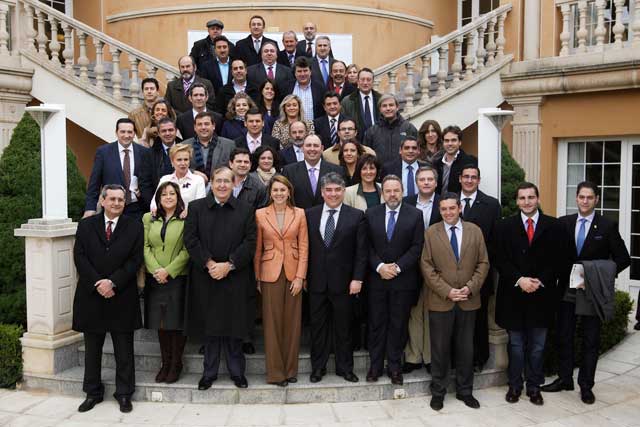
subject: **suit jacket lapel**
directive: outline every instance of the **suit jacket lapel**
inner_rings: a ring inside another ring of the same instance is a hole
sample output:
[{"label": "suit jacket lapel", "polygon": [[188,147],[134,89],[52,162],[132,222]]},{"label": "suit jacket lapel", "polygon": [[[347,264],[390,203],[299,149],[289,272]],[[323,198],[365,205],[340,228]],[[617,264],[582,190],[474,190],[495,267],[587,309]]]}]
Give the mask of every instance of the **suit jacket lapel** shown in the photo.
[{"label": "suit jacket lapel", "polygon": [[546,218],[540,213],[538,219],[538,223],[535,228],[534,236],[531,245],[533,245],[539,237],[549,225]]},{"label": "suit jacket lapel", "polygon": [[100,213],[100,214],[95,215],[93,223],[95,232],[102,243],[106,245],[107,242],[106,237],[105,218],[104,213]]},{"label": "suit jacket lapel", "polygon": [[[456,260],[447,231],[443,222],[442,226],[437,228],[437,234],[445,248],[445,249],[450,256],[451,260],[453,264],[457,264]],[[459,256],[460,254],[460,246],[459,244]],[[463,239],[464,237],[464,230],[463,232]]]},{"label": "suit jacket lapel", "polygon": [[[277,219],[275,208],[272,203],[265,212],[265,217],[270,226],[272,227],[274,231],[280,235],[284,235],[284,227],[282,231],[281,231],[278,224]],[[286,210],[285,212],[285,226],[286,224]]]},{"label": "suit jacket lapel", "polygon": [[[590,244],[593,239],[595,235],[595,231],[599,225],[599,214],[595,213],[592,223],[586,235],[584,245],[583,243],[582,253],[584,253],[590,245]],[[575,236],[575,223],[577,220],[577,216],[575,221],[574,226],[572,236]],[[571,239],[573,240],[575,246],[575,239]]]}]

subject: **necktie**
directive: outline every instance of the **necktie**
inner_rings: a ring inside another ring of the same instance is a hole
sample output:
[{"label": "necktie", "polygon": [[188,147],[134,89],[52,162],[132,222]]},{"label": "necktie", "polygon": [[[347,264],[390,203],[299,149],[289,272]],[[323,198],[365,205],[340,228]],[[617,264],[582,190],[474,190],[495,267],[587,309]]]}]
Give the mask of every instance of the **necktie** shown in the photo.
[{"label": "necktie", "polygon": [[183,80],[183,86],[184,94],[187,95],[188,95],[189,90],[190,86],[190,81]]},{"label": "necktie", "polygon": [[464,198],[465,204],[463,211],[463,218],[465,218],[466,219],[469,213],[471,206],[471,198],[467,197],[468,198]]},{"label": "necktie", "polygon": [[324,240],[325,247],[329,247],[332,241],[334,235],[335,229],[335,224],[334,215],[337,211],[335,209],[331,209],[327,212],[329,212],[329,216],[325,225]]},{"label": "necktie", "polygon": [[313,167],[309,169],[309,178],[311,186],[312,192],[315,195],[317,187],[317,179],[315,173],[315,167]]},{"label": "necktie", "polygon": [[455,226],[450,227],[451,235],[450,241],[453,253],[456,259],[456,261],[459,261],[459,254],[457,237],[456,232],[457,227]]},{"label": "necktie", "polygon": [[254,38],[254,48],[256,52],[257,53],[259,54],[260,53],[260,49],[261,45],[260,40],[255,40]]},{"label": "necktie", "polygon": [[294,54],[290,54],[288,55],[290,66],[293,67],[295,61],[295,57]]},{"label": "necktie", "polygon": [[407,173],[407,196],[411,196],[415,195],[415,184],[414,179],[413,166],[408,164],[407,168],[408,172]]},{"label": "necktie", "polygon": [[312,57],[312,43],[311,41],[307,41],[306,56]]},{"label": "necktie", "polygon": [[109,221],[107,222],[106,235],[106,240],[109,242],[112,234],[112,227],[113,221]]},{"label": "necktie", "polygon": [[331,146],[335,145],[338,141],[336,129],[336,120],[337,119],[334,118],[330,119],[330,134]]},{"label": "necktie", "polygon": [[393,236],[395,225],[396,223],[395,216],[397,212],[393,210],[389,211],[389,218],[387,226],[387,238],[390,242]]},{"label": "necktie", "polygon": [[268,77],[271,81],[272,80],[274,79],[273,66],[268,66],[267,78]]},{"label": "necktie", "polygon": [[364,111],[364,118],[365,130],[372,126],[371,111],[371,110],[369,106],[369,99],[370,97],[368,95],[364,97],[365,102]]},{"label": "necktie", "polygon": [[124,185],[126,190],[126,194],[125,201],[128,205],[131,201],[130,182],[131,184],[131,171],[130,162],[129,149],[124,149],[123,171],[124,179]]},{"label": "necktie", "polygon": [[527,230],[526,230],[529,243],[531,245],[534,235],[534,225],[533,220],[532,218],[528,218],[527,221]]},{"label": "necktie", "polygon": [[335,94],[336,92],[339,96],[341,93],[342,89],[342,85],[338,85],[340,86],[335,86]]},{"label": "necktie", "polygon": [[326,85],[328,82],[328,78],[327,61],[326,59],[322,59],[321,62],[322,68],[321,66],[321,71],[323,76],[324,84]]},{"label": "necktie", "polygon": [[250,142],[249,149],[251,153],[254,153],[258,146],[258,144],[256,140],[251,139]]},{"label": "necktie", "polygon": [[580,221],[581,222],[576,241],[577,255],[580,255],[581,252],[586,238],[586,218],[581,218]]}]

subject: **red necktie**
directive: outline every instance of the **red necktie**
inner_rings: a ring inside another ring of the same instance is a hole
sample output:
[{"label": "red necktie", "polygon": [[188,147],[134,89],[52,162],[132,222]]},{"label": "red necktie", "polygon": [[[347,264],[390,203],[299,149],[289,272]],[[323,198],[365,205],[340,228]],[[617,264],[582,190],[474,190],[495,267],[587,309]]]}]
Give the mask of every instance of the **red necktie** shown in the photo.
[{"label": "red necktie", "polygon": [[112,232],[112,225],[113,221],[109,221],[107,222],[106,235],[106,240],[109,241],[110,241],[111,236]]},{"label": "red necktie", "polygon": [[274,79],[273,68],[272,66],[269,66],[268,69],[267,77],[271,80],[273,80]]},{"label": "red necktie", "polygon": [[528,217],[527,222],[527,235],[530,246],[531,245],[534,235],[534,224],[532,219]]},{"label": "red necktie", "polygon": [[339,95],[340,95],[342,88],[342,86],[336,86],[335,88],[335,92]]}]

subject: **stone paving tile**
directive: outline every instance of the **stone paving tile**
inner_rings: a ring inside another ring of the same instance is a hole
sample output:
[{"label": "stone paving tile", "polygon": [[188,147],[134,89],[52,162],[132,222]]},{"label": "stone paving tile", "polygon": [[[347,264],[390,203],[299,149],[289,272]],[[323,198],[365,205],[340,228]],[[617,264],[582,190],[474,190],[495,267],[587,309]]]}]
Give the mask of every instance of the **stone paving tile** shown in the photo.
[{"label": "stone paving tile", "polygon": [[548,399],[543,406],[536,406],[527,401],[521,401],[513,407],[515,411],[536,422],[537,423],[542,423],[568,417],[574,415],[574,413],[555,404]]},{"label": "stone paving tile", "polygon": [[403,418],[405,419],[387,420],[374,420],[370,421],[371,426],[376,427],[424,427],[425,425],[421,419],[417,418]]},{"label": "stone paving tile", "polygon": [[272,426],[282,424],[284,416],[281,405],[233,405],[231,413],[227,421],[227,425],[258,426]]},{"label": "stone paving tile", "polygon": [[192,404],[184,404],[180,410],[174,418],[173,423],[180,425],[186,425],[193,426],[197,425],[202,426],[220,426],[225,425],[231,414],[233,407],[232,405],[214,405]]},{"label": "stone paving tile", "polygon": [[30,408],[44,401],[47,397],[46,395],[36,395],[24,392],[12,392],[14,393],[9,393],[0,397],[0,411],[4,411],[14,413],[21,413]]},{"label": "stone paving tile", "polygon": [[459,413],[442,414],[435,416],[422,419],[426,426],[443,427],[467,426],[480,427],[495,427],[499,426],[520,427],[530,426],[535,424],[535,422],[523,415],[517,413],[509,408],[502,407],[488,408],[468,411]]},{"label": "stone paving tile", "polygon": [[2,411],[0,411],[0,426],[3,426],[8,424],[10,420],[14,418],[16,415],[15,413],[11,413]]},{"label": "stone paving tile", "polygon": [[393,420],[408,418],[413,418],[418,417],[422,418],[439,415],[438,413],[430,408],[429,403],[430,396],[423,398],[418,398],[404,399],[383,401],[379,403],[385,410]]},{"label": "stone paving tile", "polygon": [[615,361],[622,362],[635,365],[640,365],[640,354],[630,351],[623,349],[615,349],[605,355],[603,359],[613,360]]},{"label": "stone paving tile", "polygon": [[322,424],[321,423],[319,427],[371,427],[371,425],[369,421],[357,421],[355,422],[341,422]]},{"label": "stone paving tile", "polygon": [[38,404],[23,412],[28,415],[47,417],[57,419],[66,419],[77,413],[77,409],[79,405],[78,399],[69,397],[57,396],[59,397],[50,397]]},{"label": "stone paving tile", "polygon": [[631,401],[610,406],[596,412],[597,414],[622,426],[640,426],[640,399],[636,399]]},{"label": "stone paving tile", "polygon": [[308,425],[309,422],[316,423],[330,423],[338,421],[330,403],[320,403],[316,404],[301,404],[287,405],[283,406],[285,425]]},{"label": "stone paving tile", "polygon": [[601,382],[594,385],[593,391],[597,400],[600,400],[610,405],[626,401],[637,397],[637,393],[630,389],[624,386],[615,385],[608,382]]},{"label": "stone paving tile", "polygon": [[636,393],[640,395],[640,378],[635,376],[627,375],[620,375],[609,379],[605,381],[605,383],[623,387]]},{"label": "stone paving tile", "polygon": [[[114,426],[113,424],[98,422],[76,421],[64,420],[57,426],[64,427],[109,427]],[[124,426],[121,424],[114,424],[119,427]],[[132,427],[131,425],[126,427]]]},{"label": "stone paving tile", "polygon": [[[604,371],[613,374],[621,374],[629,371],[635,368],[638,365],[618,361],[608,358],[604,358],[599,360],[597,366],[598,371]],[[596,377],[596,381],[598,380]]]},{"label": "stone paving tile", "polygon": [[559,406],[575,414],[581,414],[588,411],[594,411],[608,406],[609,404],[605,402],[596,395],[596,402],[591,405],[584,404],[581,400],[579,390],[571,391],[555,393],[543,393],[543,397],[545,398],[545,403],[550,402],[555,405]]},{"label": "stone paving tile", "polygon": [[565,426],[570,427],[583,427],[587,426],[592,427],[616,427],[621,425],[596,413],[589,413],[581,414],[566,418],[558,420],[559,423]]},{"label": "stone paving tile", "polygon": [[334,403],[332,406],[337,417],[340,422],[349,421],[359,421],[366,420],[368,421],[378,419],[388,419],[389,415],[381,405],[379,402],[348,402],[344,403]]},{"label": "stone paving tile", "polygon": [[[77,413],[70,418],[71,421],[86,422],[98,422],[115,423],[120,422],[123,414],[119,412],[119,407],[116,401],[110,398],[97,405],[90,411],[83,413]],[[82,399],[78,399],[76,404],[80,405],[82,403]],[[135,412],[137,403],[133,402]]]},{"label": "stone paving tile", "polygon": [[22,415],[14,418],[5,426],[10,427],[52,427],[58,424],[60,421],[59,419],[55,419],[35,416],[26,415]]},{"label": "stone paving tile", "polygon": [[134,411],[123,415],[121,422],[128,424],[150,424],[154,425],[167,424],[171,424],[182,408],[183,404],[170,403],[148,402],[135,402]]}]

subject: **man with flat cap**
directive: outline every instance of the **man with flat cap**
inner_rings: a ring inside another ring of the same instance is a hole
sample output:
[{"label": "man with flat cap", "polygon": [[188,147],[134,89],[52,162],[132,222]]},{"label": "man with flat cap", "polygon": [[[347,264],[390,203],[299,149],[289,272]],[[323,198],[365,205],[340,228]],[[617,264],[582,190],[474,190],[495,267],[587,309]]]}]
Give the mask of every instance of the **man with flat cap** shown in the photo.
[{"label": "man with flat cap", "polygon": [[[224,23],[218,19],[209,20],[206,25],[208,30],[208,36],[195,42],[192,47],[190,54],[193,58],[199,70],[202,66],[202,62],[206,59],[215,56],[215,50],[214,39],[222,34],[222,30],[224,29]],[[235,45],[229,41],[229,56],[234,57]]]}]

